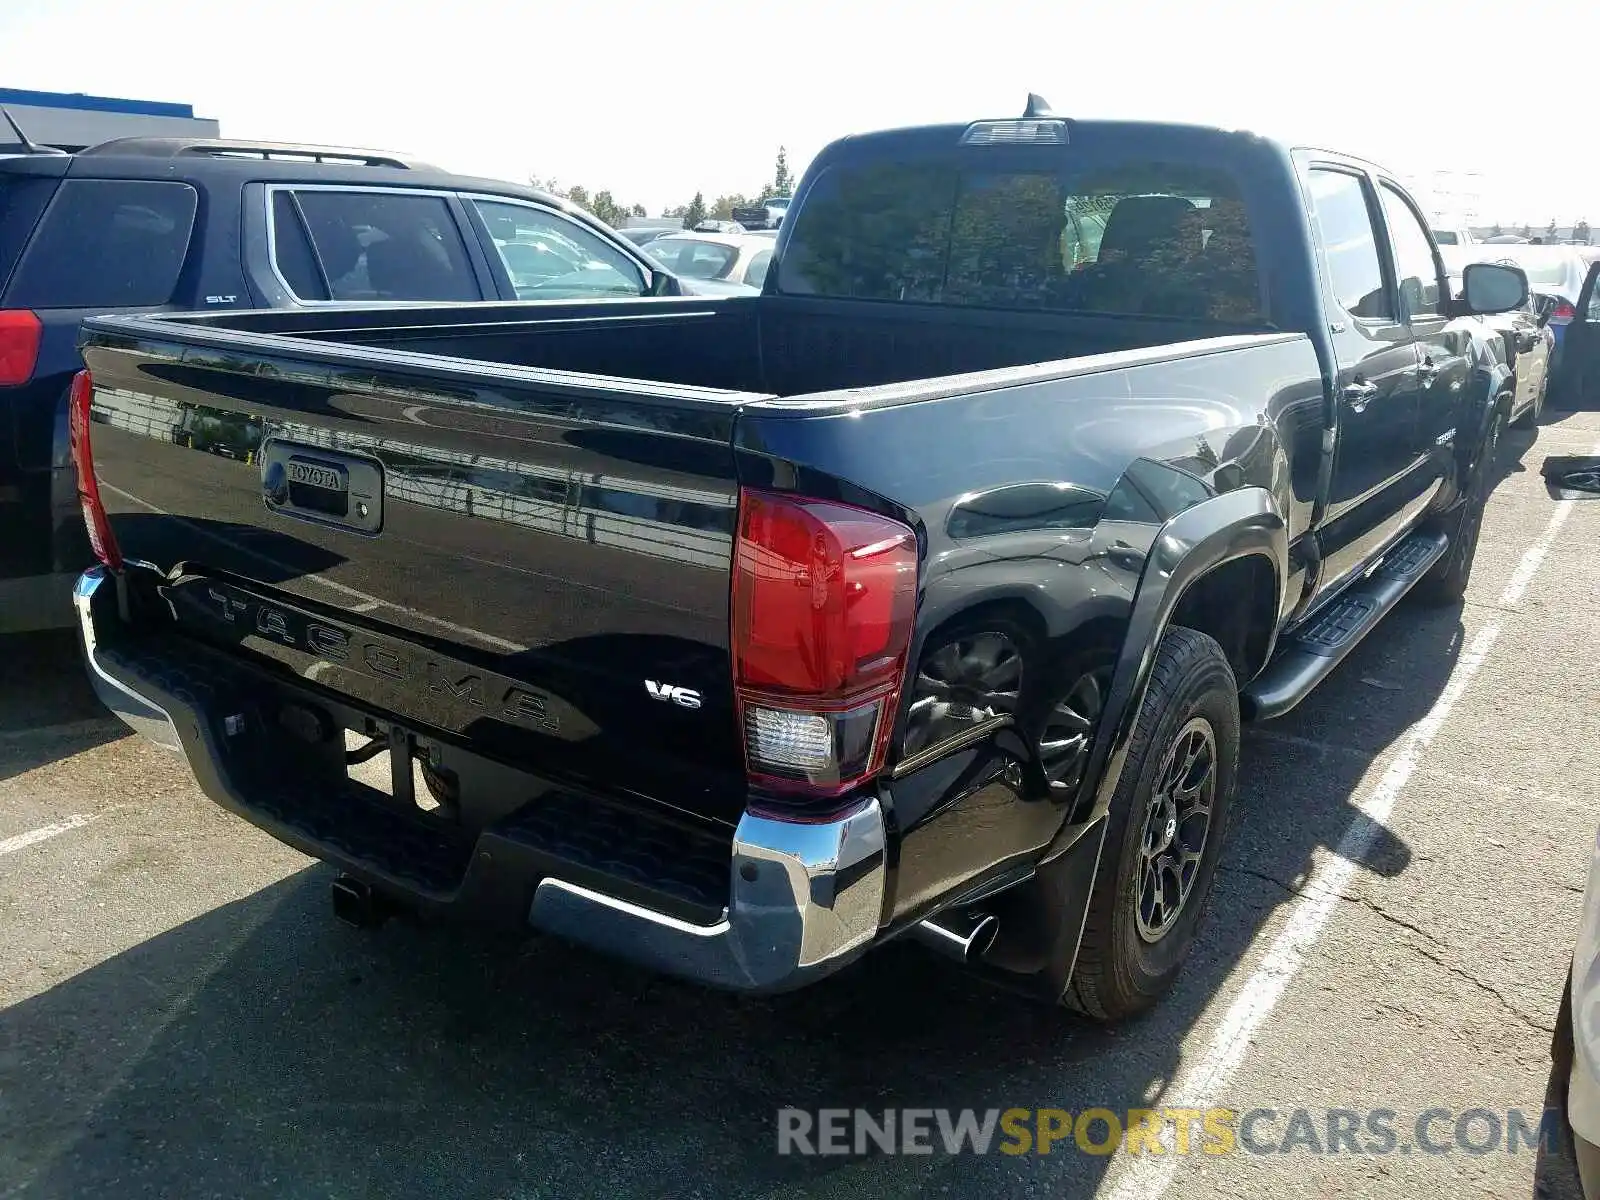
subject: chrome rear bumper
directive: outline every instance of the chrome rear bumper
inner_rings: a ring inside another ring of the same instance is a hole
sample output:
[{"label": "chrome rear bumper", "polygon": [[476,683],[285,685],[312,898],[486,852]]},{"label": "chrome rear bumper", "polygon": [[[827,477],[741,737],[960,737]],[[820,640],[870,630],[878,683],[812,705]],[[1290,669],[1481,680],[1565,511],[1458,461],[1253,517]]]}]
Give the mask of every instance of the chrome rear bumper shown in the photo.
[{"label": "chrome rear bumper", "polygon": [[[427,898],[434,909],[466,915],[475,907],[471,895],[533,895],[532,905],[514,916],[535,928],[662,972],[710,985],[741,991],[781,991],[803,985],[847,963],[876,938],[884,909],[887,880],[885,825],[878,799],[869,797],[826,823],[802,823],[746,812],[738,823],[731,848],[726,909],[715,924],[698,924],[541,871],[522,874],[492,825],[481,833],[467,878],[451,892]],[[98,566],[80,577],[73,595],[89,677],[100,699],[138,734],[187,756],[209,797],[299,848],[379,882],[359,844],[327,845],[311,833],[289,831],[264,815],[246,777],[233,777],[214,740],[205,733],[218,716],[168,662],[132,672],[124,663],[115,669],[102,649],[119,618],[115,581]],[[480,869],[501,873],[492,886],[476,888]],[[383,881],[389,892],[400,891],[393,878]]]},{"label": "chrome rear bumper", "polygon": [[181,753],[184,749],[173,720],[165,709],[107,672],[99,654],[100,639],[96,627],[96,608],[115,607],[115,582],[101,566],[82,573],[73,589],[73,604],[78,620],[81,643],[91,684],[100,700],[133,730],[164,748]]}]

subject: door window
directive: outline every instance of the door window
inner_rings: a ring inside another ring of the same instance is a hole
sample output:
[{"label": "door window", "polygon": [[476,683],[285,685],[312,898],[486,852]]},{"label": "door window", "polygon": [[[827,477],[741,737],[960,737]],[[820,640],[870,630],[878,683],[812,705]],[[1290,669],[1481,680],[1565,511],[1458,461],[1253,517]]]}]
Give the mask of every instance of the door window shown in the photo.
[{"label": "door window", "polygon": [[1310,171],[1309,186],[1312,206],[1320,232],[1329,273],[1328,286],[1338,304],[1354,318],[1382,320],[1392,317],[1365,185],[1360,176],[1346,171],[1317,169]]},{"label": "door window", "polygon": [[1441,315],[1443,311],[1438,265],[1425,226],[1399,192],[1385,183],[1380,189],[1385,218],[1394,248],[1397,282],[1405,313],[1410,318]]},{"label": "door window", "polygon": [[444,196],[400,191],[352,191],[297,189],[274,193],[272,211],[274,261],[280,275],[300,300],[371,301],[474,301],[484,299],[456,221]]},{"label": "door window", "polygon": [[578,298],[609,295],[638,296],[644,293],[643,274],[628,256],[585,227],[553,211],[532,205],[484,200],[473,200],[519,299]]}]

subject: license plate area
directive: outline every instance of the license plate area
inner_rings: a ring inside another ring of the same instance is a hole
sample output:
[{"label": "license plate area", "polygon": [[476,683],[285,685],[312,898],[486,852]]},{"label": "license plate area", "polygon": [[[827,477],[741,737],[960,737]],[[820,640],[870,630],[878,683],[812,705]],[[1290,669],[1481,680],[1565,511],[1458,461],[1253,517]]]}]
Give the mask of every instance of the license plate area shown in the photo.
[{"label": "license plate area", "polygon": [[383,467],[376,459],[270,438],[262,447],[260,460],[262,495],[266,508],[280,515],[338,527],[370,535],[382,530]]}]

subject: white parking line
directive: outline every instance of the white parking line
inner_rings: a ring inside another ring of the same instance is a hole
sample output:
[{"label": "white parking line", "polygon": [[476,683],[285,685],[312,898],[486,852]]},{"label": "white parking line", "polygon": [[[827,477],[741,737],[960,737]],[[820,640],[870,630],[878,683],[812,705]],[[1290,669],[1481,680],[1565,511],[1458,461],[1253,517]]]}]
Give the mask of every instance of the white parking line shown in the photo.
[{"label": "white parking line", "polygon": [[4,839],[0,839],[0,857],[84,826],[96,819],[93,815],[76,814],[54,823]]},{"label": "white parking line", "polygon": [[[1228,1009],[1206,1047],[1192,1067],[1179,1073],[1162,1097],[1163,1107],[1215,1108],[1259,1032],[1299,970],[1361,862],[1365,860],[1423,754],[1478,671],[1501,632],[1501,624],[1493,620],[1481,628],[1457,661],[1433,707],[1406,735],[1394,759],[1370,793],[1357,806],[1361,815],[1346,829],[1331,857],[1310,875],[1294,902],[1288,921]],[[1168,1189],[1183,1160],[1167,1144],[1165,1153],[1121,1157],[1120,1171],[1105,1200],[1154,1200]],[[1497,601],[1501,608],[1513,608],[1522,598],[1570,514],[1574,501],[1558,501],[1542,535],[1526,550]],[[1168,1127],[1162,1141],[1170,1141],[1174,1132]]]}]

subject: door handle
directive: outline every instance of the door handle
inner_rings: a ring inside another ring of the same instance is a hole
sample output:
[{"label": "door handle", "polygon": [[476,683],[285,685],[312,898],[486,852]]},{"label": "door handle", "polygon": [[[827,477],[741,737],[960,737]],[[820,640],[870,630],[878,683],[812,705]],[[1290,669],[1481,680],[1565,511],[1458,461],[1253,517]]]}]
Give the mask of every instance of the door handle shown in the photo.
[{"label": "door handle", "polygon": [[1376,384],[1366,381],[1358,381],[1345,385],[1340,394],[1352,410],[1357,413],[1362,413],[1379,394],[1379,389]]},{"label": "door handle", "polygon": [[1430,360],[1425,360],[1419,368],[1419,379],[1421,387],[1426,388],[1431,387],[1438,375],[1440,368]]}]

